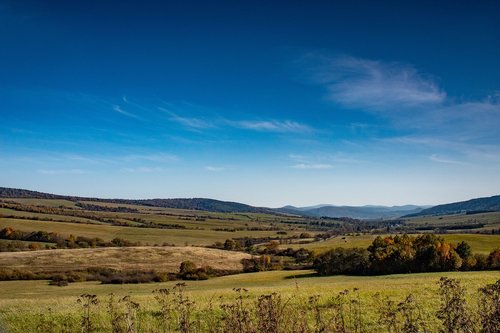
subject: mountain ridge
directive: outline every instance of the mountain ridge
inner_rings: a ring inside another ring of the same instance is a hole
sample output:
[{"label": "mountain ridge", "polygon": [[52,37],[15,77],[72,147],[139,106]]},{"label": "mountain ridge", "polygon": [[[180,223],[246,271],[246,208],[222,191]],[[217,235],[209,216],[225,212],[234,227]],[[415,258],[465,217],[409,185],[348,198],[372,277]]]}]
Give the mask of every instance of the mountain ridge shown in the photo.
[{"label": "mountain ridge", "polygon": [[407,214],[416,213],[430,206],[407,205],[399,206],[377,206],[373,205],[357,206],[345,206],[323,205],[317,205],[319,206],[301,207],[286,206],[278,209],[279,210],[286,213],[300,213],[308,216],[321,217],[330,217],[334,218],[339,217],[347,217],[361,219],[384,219],[397,218]]},{"label": "mountain ridge", "polygon": [[24,198],[47,199],[63,199],[71,201],[91,201],[124,204],[134,204],[166,208],[189,209],[220,212],[249,213],[270,213],[277,214],[272,209],[263,207],[256,207],[236,202],[226,201],[204,198],[181,198],[163,199],[159,198],[147,199],[109,199],[52,194],[48,193],[22,189],[0,187],[0,198]]},{"label": "mountain ridge", "polygon": [[410,217],[432,215],[442,215],[462,213],[500,211],[500,195],[495,195],[495,196],[476,198],[464,201],[455,202],[446,204],[437,205],[423,210],[417,213],[410,214],[403,217]]},{"label": "mountain ridge", "polygon": [[279,208],[257,207],[237,202],[219,200],[207,198],[176,198],[164,199],[160,198],[146,199],[108,199],[67,195],[61,195],[16,188],[0,187],[0,198],[27,198],[50,199],[63,199],[73,201],[91,201],[124,204],[134,204],[165,208],[188,209],[219,212],[238,213],[266,213],[282,215],[287,214],[314,217],[329,217],[333,218],[346,217],[360,219],[392,219],[402,217],[410,217],[428,215],[439,215],[485,211],[500,211],[500,195],[471,199],[470,200],[432,206],[407,205],[393,206],[368,205],[360,206],[339,206],[324,204],[302,207],[297,207],[289,205]]}]

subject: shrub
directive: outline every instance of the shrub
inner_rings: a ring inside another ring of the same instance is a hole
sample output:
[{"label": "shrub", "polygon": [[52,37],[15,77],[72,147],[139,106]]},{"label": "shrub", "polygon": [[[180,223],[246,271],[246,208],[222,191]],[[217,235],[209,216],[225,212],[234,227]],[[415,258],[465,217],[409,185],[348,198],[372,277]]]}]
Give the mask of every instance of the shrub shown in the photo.
[{"label": "shrub", "polygon": [[500,269],[500,248],[498,249],[496,249],[489,254],[487,260],[487,262],[488,268],[496,270]]},{"label": "shrub", "polygon": [[437,313],[437,317],[442,320],[443,332],[447,333],[466,332],[470,332],[474,331],[471,315],[468,310],[465,298],[465,290],[460,284],[458,280],[444,277],[442,277],[439,282],[439,294],[441,297],[441,305],[439,310]]},{"label": "shrub", "polygon": [[482,327],[481,332],[487,333],[491,333],[500,332],[500,280],[497,280],[496,283],[488,285],[484,287],[479,289],[480,293],[479,306],[479,313],[481,320],[481,325]]}]

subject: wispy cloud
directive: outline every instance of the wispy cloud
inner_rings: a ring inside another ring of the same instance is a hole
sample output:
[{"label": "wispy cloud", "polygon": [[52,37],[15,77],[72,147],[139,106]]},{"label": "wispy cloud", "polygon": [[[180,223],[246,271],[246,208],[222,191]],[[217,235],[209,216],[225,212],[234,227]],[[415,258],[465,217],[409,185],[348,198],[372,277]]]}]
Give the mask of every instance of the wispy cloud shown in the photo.
[{"label": "wispy cloud", "polygon": [[181,115],[181,112],[171,110],[171,108],[176,108],[172,106],[170,108],[158,107],[159,110],[169,115],[169,120],[181,125],[190,130],[199,132],[208,129],[216,129],[223,130],[228,128],[232,128],[255,131],[262,132],[289,133],[308,133],[313,131],[313,128],[305,124],[300,123],[296,121],[288,120],[260,119],[256,120],[240,119],[230,119],[223,117],[214,116],[209,119],[198,117],[194,117]]},{"label": "wispy cloud", "polygon": [[164,163],[168,163],[175,162],[179,160],[179,157],[175,155],[166,153],[157,153],[153,154],[135,154],[125,155],[117,158],[118,160],[125,161],[146,161]]},{"label": "wispy cloud", "polygon": [[122,109],[122,107],[118,105],[113,105],[113,109],[114,111],[119,113],[125,116],[136,119],[141,120],[142,118],[130,112],[128,112]]},{"label": "wispy cloud", "polygon": [[196,130],[206,129],[216,127],[213,123],[200,118],[188,117],[181,116],[176,113],[162,107],[158,107],[159,110],[164,112],[168,114],[170,120],[179,124],[185,127]]},{"label": "wispy cloud", "polygon": [[[345,56],[329,57],[317,55],[305,56],[302,64],[309,69],[309,77],[313,83],[322,86],[326,92],[327,98],[341,107],[359,112],[366,112],[378,115],[377,128],[367,128],[355,122],[351,129],[354,134],[362,134],[367,141],[376,145],[381,136],[405,133],[392,143],[413,145],[413,149],[421,150],[427,147],[426,154],[435,151],[442,155],[431,155],[430,161],[452,164],[473,162],[474,156],[482,161],[492,160],[490,156],[499,155],[498,143],[500,139],[500,97],[496,92],[481,100],[467,100],[459,99],[447,95],[444,89],[440,88],[435,78],[418,70],[414,65],[397,62],[389,62]],[[443,156],[458,156],[466,162],[442,157]]]},{"label": "wispy cloud", "polygon": [[292,121],[287,120],[283,121],[269,120],[242,120],[240,121],[228,121],[228,125],[229,124],[234,127],[243,129],[259,131],[268,132],[275,132],[282,133],[286,132],[297,133],[304,133],[311,132],[312,128],[307,125]]},{"label": "wispy cloud", "polygon": [[165,169],[158,167],[136,167],[134,168],[122,168],[121,170],[122,172],[135,173],[154,173],[163,171]]},{"label": "wispy cloud", "polygon": [[467,163],[460,161],[447,158],[440,156],[436,154],[433,154],[428,158],[432,161],[440,163],[449,164],[466,165]]},{"label": "wispy cloud", "polygon": [[208,171],[213,172],[221,172],[226,170],[226,168],[225,167],[215,166],[207,166],[204,168]]},{"label": "wispy cloud", "polygon": [[323,158],[307,156],[300,154],[296,154],[292,153],[287,156],[295,163],[290,166],[290,168],[304,170],[322,170],[329,169],[333,168],[333,165],[329,163],[325,163]]},{"label": "wispy cloud", "polygon": [[41,174],[48,175],[68,174],[85,174],[89,173],[88,171],[80,169],[40,169],[36,171]]},{"label": "wispy cloud", "polygon": [[316,164],[312,164],[300,163],[298,164],[292,165],[291,168],[298,169],[306,170],[311,169],[316,170],[329,169],[333,168],[333,165],[329,164],[321,164],[323,163]]},{"label": "wispy cloud", "polygon": [[363,108],[368,110],[383,111],[390,109],[425,105],[440,104],[446,99],[446,95],[430,77],[421,73],[414,66],[394,62],[392,63],[345,56],[331,58],[312,56],[314,64],[312,71],[312,77],[315,82],[322,85],[326,88],[329,99],[346,107],[353,108]]}]

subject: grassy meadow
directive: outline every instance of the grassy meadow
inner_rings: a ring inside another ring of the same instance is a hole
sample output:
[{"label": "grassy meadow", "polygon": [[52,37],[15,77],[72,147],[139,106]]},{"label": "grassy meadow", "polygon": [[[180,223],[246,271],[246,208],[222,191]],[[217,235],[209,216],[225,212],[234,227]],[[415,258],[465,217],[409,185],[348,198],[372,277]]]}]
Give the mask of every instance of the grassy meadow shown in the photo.
[{"label": "grassy meadow", "polygon": [[289,236],[298,235],[306,229],[300,224],[290,224],[286,222],[305,222],[304,218],[254,213],[224,213],[119,204],[85,201],[81,203],[113,209],[119,207],[133,209],[131,212],[90,211],[76,206],[74,202],[63,200],[39,199],[9,199],[4,202],[21,204],[18,209],[0,208],[0,229],[9,227],[26,232],[40,231],[51,232],[56,232],[66,237],[70,235],[89,237],[98,237],[108,241],[117,237],[133,242],[140,242],[144,245],[160,245],[166,243],[179,246],[189,245],[204,246],[211,245],[217,242],[223,242],[227,239],[246,237],[282,237],[283,233]]},{"label": "grassy meadow", "polygon": [[[281,248],[285,248],[290,247],[295,249],[304,248],[312,250],[316,253],[321,253],[336,247],[349,248],[356,247],[367,248],[378,235],[364,234],[350,234],[348,235],[336,236],[324,241],[318,241],[302,244],[281,245]],[[488,254],[493,250],[500,247],[500,235],[476,234],[442,234],[441,236],[447,241],[453,244],[456,244],[462,241],[466,241],[471,247],[474,253]]]},{"label": "grassy meadow", "polygon": [[[446,226],[478,224],[485,224],[480,230],[489,230],[497,228],[500,228],[500,212],[486,212],[488,213],[469,214],[471,215],[463,214],[457,214],[442,216],[427,216],[407,218],[404,221],[406,225],[414,227],[428,227],[433,228],[442,226]],[[474,232],[476,229],[473,229]]]},{"label": "grassy meadow", "polygon": [[[439,325],[434,315],[439,306],[437,281],[443,276],[459,279],[466,290],[466,296],[473,308],[477,306],[475,302],[478,288],[493,283],[500,278],[500,272],[485,271],[481,272],[467,272],[408,274],[368,277],[341,276],[323,277],[314,276],[312,271],[274,271],[226,276],[203,281],[187,281],[186,296],[195,301],[193,312],[200,314],[205,313],[211,304],[217,306],[221,303],[235,301],[237,295],[232,288],[246,288],[248,292],[246,302],[250,305],[254,303],[259,295],[275,293],[279,293],[284,300],[290,300],[290,306],[307,306],[310,297],[318,295],[320,304],[327,304],[340,292],[346,289],[351,290],[358,288],[367,333],[381,331],[377,324],[376,302],[373,296],[378,293],[395,301],[400,301],[411,292],[426,315],[427,323],[432,332],[436,332]],[[65,321],[77,328],[82,308],[75,302],[79,295],[89,293],[96,294],[100,302],[96,309],[95,319],[98,332],[108,332],[109,326],[106,311],[106,301],[112,292],[117,298],[128,295],[139,304],[138,316],[146,321],[139,325],[143,332],[155,332],[151,315],[160,308],[153,298],[152,290],[163,288],[172,288],[176,282],[132,285],[104,285],[93,282],[75,283],[63,288],[48,285],[47,281],[10,281],[0,283],[0,287],[3,292],[0,298],[0,317],[9,332],[36,332],[41,317],[49,315],[56,321]]]},{"label": "grassy meadow", "polygon": [[[223,242],[227,239],[249,236],[258,237],[280,236],[274,231],[225,231],[203,230],[181,229],[166,229],[113,226],[109,225],[81,224],[65,222],[50,222],[23,220],[4,218],[0,220],[0,228],[13,227],[14,229],[28,232],[33,231],[37,231],[58,232],[64,236],[75,235],[89,237],[98,237],[108,241],[118,237],[134,242],[140,242],[146,245],[150,245],[167,243],[173,245],[181,246],[186,245],[211,245],[217,241]],[[297,233],[293,231],[290,233]]]},{"label": "grassy meadow", "polygon": [[[0,252],[0,268],[56,273],[96,267],[128,271],[143,271],[178,272],[180,263],[189,259],[198,266],[208,265],[216,269],[230,271],[242,271],[241,259],[251,257],[247,253],[204,248],[217,242],[223,243],[229,239],[248,237],[259,238],[290,238],[280,248],[306,248],[318,254],[334,247],[367,247],[377,235],[369,233],[349,233],[322,241],[298,238],[301,233],[308,233],[308,237],[327,231],[336,225],[318,227],[320,220],[303,217],[257,213],[225,213],[87,201],[78,203],[67,200],[30,199],[7,199],[0,208],[0,229],[9,227],[27,233],[38,231],[54,232],[66,237],[72,236],[97,237],[107,241],[118,238],[133,242],[140,242],[142,246],[84,248],[10,252]],[[342,291],[350,289],[349,300],[359,301],[365,327],[363,332],[380,332],[383,328],[377,323],[379,303],[373,298],[376,293],[400,303],[408,294],[413,294],[426,319],[430,332],[438,331],[438,321],[435,314],[439,306],[438,293],[438,282],[441,275],[459,279],[464,287],[471,308],[477,307],[478,288],[500,279],[500,271],[428,273],[375,276],[316,276],[313,271],[270,271],[223,276],[201,281],[188,281],[184,296],[191,301],[177,304],[177,310],[189,305],[191,320],[205,323],[192,332],[223,332],[210,329],[209,320],[219,320],[238,300],[238,294],[232,289],[241,288],[248,290],[241,299],[249,317],[257,320],[259,296],[276,293],[275,297],[281,297],[281,306],[289,306],[289,319],[305,317],[307,323],[314,321],[313,308],[329,311]],[[163,288],[171,290],[178,282],[131,284],[102,284],[98,282],[74,282],[64,287],[52,286],[47,280],[19,281],[0,281],[0,331],[25,333],[36,332],[81,332],[82,306],[75,301],[82,294],[96,295],[99,301],[92,316],[94,332],[111,332],[108,298],[113,293],[121,310],[125,306],[122,298],[129,295],[138,306],[134,311],[136,327],[128,332],[165,332],[157,321],[160,307],[152,291]],[[450,225],[468,223],[484,223],[486,228],[494,228],[499,222],[500,214],[487,213],[468,216],[451,216],[408,219],[409,226]],[[442,234],[447,241],[455,244],[461,241],[467,241],[475,253],[487,254],[500,246],[500,235],[466,233]],[[13,240],[0,240],[1,244],[10,244]],[[170,246],[148,246],[164,244]],[[26,245],[33,242],[21,241]]]}]

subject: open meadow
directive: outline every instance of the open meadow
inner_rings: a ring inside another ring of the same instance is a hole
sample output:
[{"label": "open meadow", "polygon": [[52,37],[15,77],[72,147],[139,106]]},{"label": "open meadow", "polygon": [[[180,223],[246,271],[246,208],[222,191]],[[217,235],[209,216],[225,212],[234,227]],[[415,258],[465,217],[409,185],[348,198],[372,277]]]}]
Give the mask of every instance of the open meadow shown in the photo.
[{"label": "open meadow", "polygon": [[[281,248],[285,248],[290,247],[296,249],[303,248],[312,250],[316,253],[321,253],[336,247],[349,248],[357,247],[366,248],[370,245],[377,236],[388,236],[386,235],[360,234],[338,235],[323,241],[315,241],[308,243],[299,244],[281,245]],[[464,241],[470,245],[474,253],[488,254],[493,250],[500,247],[500,235],[476,234],[460,234],[443,234],[439,236],[443,237],[447,242],[454,244]]]},{"label": "open meadow", "polygon": [[[219,309],[220,304],[235,302],[239,294],[233,288],[245,288],[243,300],[251,313],[259,296],[277,293],[291,311],[297,307],[307,307],[312,297],[319,296],[317,302],[324,307],[331,303],[341,291],[350,290],[350,296],[360,301],[365,332],[380,332],[381,328],[378,323],[377,302],[373,295],[379,293],[382,297],[388,297],[396,302],[400,302],[409,294],[413,294],[417,303],[425,315],[425,321],[431,332],[436,332],[439,325],[434,313],[439,309],[438,282],[441,275],[458,279],[465,288],[470,307],[476,310],[478,288],[491,284],[500,279],[500,271],[406,274],[371,277],[338,276],[324,277],[314,276],[313,271],[274,271],[226,276],[203,281],[190,281],[186,283],[184,297],[194,301],[192,309],[193,320],[208,316],[213,309]],[[160,306],[154,298],[153,290],[164,288],[172,289],[177,282],[131,285],[105,285],[93,282],[75,283],[63,288],[48,285],[47,281],[10,281],[0,283],[2,294],[0,298],[0,317],[9,332],[36,332],[42,321],[53,321],[54,327],[62,327],[64,322],[74,329],[78,329],[82,313],[82,306],[75,301],[79,296],[86,293],[96,295],[99,302],[95,307],[92,319],[97,332],[110,332],[109,316],[107,303],[112,292],[117,300],[128,295],[138,306],[136,315],[138,319],[137,328],[139,332],[160,332],[155,313],[160,310]],[[360,288],[356,293],[353,288]]]},{"label": "open meadow", "polygon": [[223,242],[227,239],[249,237],[261,238],[266,237],[280,237],[297,235],[304,231],[308,221],[302,217],[283,216],[272,214],[250,213],[227,213],[180,209],[162,208],[146,206],[82,201],[77,203],[66,200],[42,199],[13,199],[3,200],[3,205],[0,209],[0,229],[9,227],[24,232],[31,232],[40,231],[57,233],[65,237],[73,236],[96,237],[109,241],[115,238],[119,238],[132,242],[139,242],[144,245],[160,245],[165,244],[181,246],[188,245],[211,245],[217,242]]},{"label": "open meadow", "polygon": [[[244,332],[315,332],[322,327],[325,332],[336,332],[333,328],[343,317],[345,332],[362,332],[378,332],[386,330],[379,310],[404,304],[418,313],[419,325],[425,325],[429,332],[437,332],[440,323],[436,315],[440,305],[438,280],[443,276],[458,279],[464,288],[472,315],[477,322],[478,289],[500,279],[499,271],[425,273],[370,276],[317,276],[313,270],[275,271],[216,276],[255,269],[260,270],[311,267],[314,256],[300,258],[300,251],[282,256],[273,256],[278,250],[306,248],[318,255],[332,248],[367,248],[378,235],[386,235],[387,224],[354,220],[305,217],[275,213],[228,213],[94,201],[77,201],[54,199],[14,199],[1,200],[0,215],[1,245],[5,252],[0,252],[0,270],[7,281],[0,281],[0,326],[11,332],[235,332],[234,323],[249,325]],[[453,246],[462,241],[467,242],[473,252],[486,256],[493,250],[500,247],[500,235],[470,233],[445,233],[440,235]],[[398,232],[414,231],[416,227],[463,225],[465,216],[450,215],[445,217],[413,220],[409,225],[400,225]],[[477,215],[486,226],[495,226],[497,214]],[[191,262],[197,275],[182,275],[182,263]],[[279,316],[278,331],[266,326]],[[178,286],[178,279],[210,279],[197,281],[185,281],[186,287]],[[404,314],[395,310],[400,321]],[[478,220],[471,220],[474,227]]]}]

